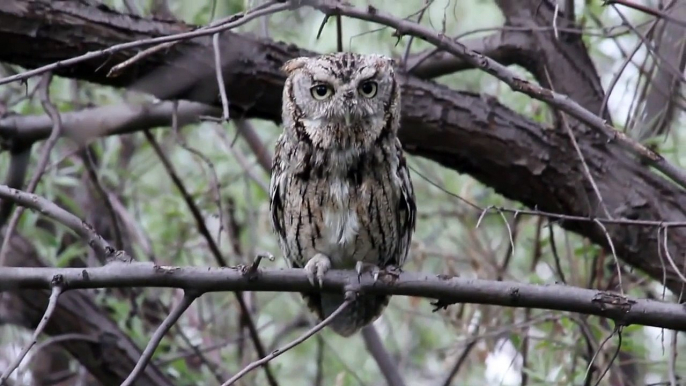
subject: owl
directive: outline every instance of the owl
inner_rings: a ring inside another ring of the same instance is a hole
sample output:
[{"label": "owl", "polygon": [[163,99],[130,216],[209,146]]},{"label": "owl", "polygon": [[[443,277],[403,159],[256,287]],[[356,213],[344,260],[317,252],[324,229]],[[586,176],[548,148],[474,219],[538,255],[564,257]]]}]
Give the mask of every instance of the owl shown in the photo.
[{"label": "owl", "polygon": [[[363,55],[344,52],[313,57],[301,57],[286,62],[281,69],[288,75],[283,91],[282,108],[283,131],[276,143],[270,186],[270,202],[271,222],[283,254],[294,268],[304,268],[313,286],[320,285],[328,269],[347,269],[367,272],[371,268],[375,278],[382,272],[401,267],[406,259],[415,225],[416,206],[413,188],[401,145],[397,136],[400,114],[400,86],[396,78],[392,59],[379,55]],[[389,301],[389,296],[361,294],[328,325],[334,332],[347,337],[378,318]],[[331,315],[344,301],[344,294],[312,292],[302,294],[310,308],[321,320]]]}]

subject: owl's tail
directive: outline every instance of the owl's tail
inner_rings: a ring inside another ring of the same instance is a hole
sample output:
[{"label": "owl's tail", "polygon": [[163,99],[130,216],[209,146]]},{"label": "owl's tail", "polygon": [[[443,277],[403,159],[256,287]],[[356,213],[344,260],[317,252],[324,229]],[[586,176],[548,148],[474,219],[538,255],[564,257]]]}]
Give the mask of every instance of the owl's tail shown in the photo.
[{"label": "owl's tail", "polygon": [[[328,326],[339,335],[346,337],[350,336],[379,317],[389,302],[391,296],[375,295],[360,295],[335,318],[331,322]],[[319,294],[319,305],[317,313],[321,320],[325,319],[336,311],[345,300],[345,294],[325,293]],[[307,301],[317,300],[310,297]]]}]

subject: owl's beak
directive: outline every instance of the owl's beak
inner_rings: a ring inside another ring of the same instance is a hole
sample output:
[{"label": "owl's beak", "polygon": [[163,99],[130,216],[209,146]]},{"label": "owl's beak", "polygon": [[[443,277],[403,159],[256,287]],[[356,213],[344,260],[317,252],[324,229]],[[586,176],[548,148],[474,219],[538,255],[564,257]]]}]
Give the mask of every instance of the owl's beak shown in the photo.
[{"label": "owl's beak", "polygon": [[351,122],[351,110],[350,108],[346,108],[344,114],[344,118],[347,126],[349,126]]}]

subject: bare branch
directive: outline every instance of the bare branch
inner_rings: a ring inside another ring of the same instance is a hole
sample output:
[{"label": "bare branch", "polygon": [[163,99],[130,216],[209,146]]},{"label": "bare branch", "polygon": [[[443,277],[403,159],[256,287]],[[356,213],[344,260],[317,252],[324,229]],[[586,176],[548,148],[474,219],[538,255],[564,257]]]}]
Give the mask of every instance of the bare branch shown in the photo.
[{"label": "bare branch", "polygon": [[[654,48],[650,48],[650,41],[646,41],[648,50],[652,55],[655,64],[648,91],[642,96],[645,103],[638,105],[634,116],[639,117],[637,124],[630,128],[637,140],[642,141],[651,137],[668,133],[671,126],[676,116],[676,107],[682,83],[684,79],[682,75],[686,66],[686,45],[683,38],[686,29],[673,23],[659,23],[656,33],[652,35]],[[675,0],[673,6],[666,11],[666,13],[682,19],[686,19],[686,3]],[[641,38],[638,44],[642,44],[645,39]]]},{"label": "bare branch", "polygon": [[259,17],[283,11],[291,8],[290,3],[283,4],[277,3],[260,10],[242,15],[235,21],[223,24],[217,26],[179,34],[135,41],[116,45],[104,50],[92,52],[63,61],[56,62],[36,69],[0,79],[0,85],[29,78],[38,75],[88,60],[97,58],[120,51],[149,45],[173,42],[215,34],[235,28]]},{"label": "bare branch", "polygon": [[360,330],[367,350],[375,360],[381,371],[386,381],[389,386],[404,386],[405,383],[399,372],[397,363],[394,362],[388,352],[385,348],[380,338],[376,329],[373,325],[369,325]]},{"label": "bare branch", "polygon": [[[143,132],[147,139],[160,159],[175,185],[182,195],[194,218],[199,231],[206,241],[214,259],[219,265],[224,267],[228,265],[223,255],[211,234],[199,209],[180,178],[175,171],[173,166],[162,150],[152,134],[148,131]],[[249,310],[240,292],[233,292],[238,304],[247,326],[256,351],[260,356],[264,356],[265,352]],[[276,386],[277,382],[269,367],[265,364],[264,369],[268,380],[271,386]]]},{"label": "bare branch", "polygon": [[274,350],[273,352],[257,361],[253,362],[223,384],[221,386],[228,386],[233,384],[249,372],[258,367],[265,365],[270,361],[296,346],[302,343],[309,338],[331,323],[331,321],[347,308],[354,298],[354,294],[350,292],[346,292],[346,300],[329,316],[320,322],[297,339],[283,347],[284,348]]},{"label": "bare branch", "polygon": [[108,257],[112,255],[115,251],[104,238],[95,232],[92,226],[83,221],[74,215],[48,200],[37,195],[10,188],[4,185],[0,185],[0,198],[11,200],[22,206],[35,210],[60,223],[66,226],[78,235],[101,256]]},{"label": "bare branch", "polygon": [[145,368],[150,361],[157,347],[166,333],[176,322],[185,311],[201,293],[190,290],[186,290],[182,299],[172,310],[152,336],[141,357],[127,379],[122,384],[122,386],[131,386],[139,375],[143,372]]},{"label": "bare branch", "polygon": [[222,62],[221,55],[221,51],[219,43],[220,34],[216,34],[212,37],[214,52],[215,69],[217,80],[218,88],[219,88],[222,107],[222,121],[228,121],[230,117],[229,108],[229,104],[225,86],[221,64]]},{"label": "bare branch", "polygon": [[[124,104],[90,108],[61,114],[62,130],[62,136],[83,144],[104,136],[130,133],[162,126],[170,127],[172,123],[173,111],[175,102],[159,102],[146,104]],[[0,134],[15,138],[19,141],[30,143],[42,140],[48,137],[52,130],[52,122],[49,115],[14,115],[0,118]],[[216,107],[194,102],[178,101],[177,117],[179,127],[200,121],[199,117],[207,115],[220,116],[222,110]]]},{"label": "bare branch", "polygon": [[676,24],[682,27],[686,27],[686,21],[677,18],[665,12],[660,11],[650,7],[625,0],[606,0],[603,2],[607,5],[617,4],[640,11],[645,13],[668,21]]},{"label": "bare branch", "polygon": [[[343,293],[348,286],[353,285],[359,291],[366,294],[415,296],[436,299],[444,306],[454,303],[472,303],[566,311],[599,316],[612,319],[622,325],[637,324],[686,331],[686,312],[683,305],[619,295],[613,292],[599,291],[562,285],[537,285],[503,281],[493,281],[417,273],[402,272],[394,283],[378,281],[374,282],[371,276],[363,275],[358,285],[358,275],[353,271],[328,271],[323,282],[322,292]],[[302,269],[261,270],[249,280],[244,275],[245,267],[226,268],[161,266],[152,263],[136,262],[129,263],[115,262],[102,267],[82,268],[7,267],[0,270],[0,290],[49,288],[54,275],[60,275],[64,281],[64,289],[144,287],[170,287],[196,290],[202,292],[231,291],[301,292],[312,291],[312,287]]]},{"label": "bare branch", "polygon": [[[534,51],[533,43],[530,38],[530,33],[522,28],[502,27],[502,29],[494,34],[482,37],[460,40],[465,34],[455,37],[454,41],[459,41],[469,50],[480,53],[496,61],[505,65],[513,64],[518,59],[524,57],[526,53]],[[420,78],[425,79],[433,78],[468,69],[474,68],[472,64],[459,57],[438,49],[434,49],[410,57],[407,64],[408,72]],[[480,30],[468,32],[469,34],[479,32]]]},{"label": "bare branch", "polygon": [[261,141],[254,128],[250,122],[244,119],[237,119],[233,121],[240,135],[243,137],[253,153],[257,158],[261,167],[266,171],[270,171],[272,164],[272,156],[271,152]]},{"label": "bare branch", "polygon": [[28,353],[31,348],[37,343],[38,336],[42,333],[56,308],[57,302],[58,299],[63,290],[59,276],[55,276],[51,284],[52,286],[52,291],[50,296],[48,305],[41,321],[35,330],[29,343],[23,348],[21,352],[9,366],[8,366],[0,377],[0,386],[4,384],[11,374],[19,365]]},{"label": "bare branch", "polygon": [[[40,80],[38,87],[40,100],[43,107],[52,122],[52,127],[50,136],[43,146],[39,162],[31,179],[26,190],[29,193],[33,193],[37,186],[49,161],[50,154],[61,134],[62,126],[59,112],[55,106],[50,100],[49,91],[49,87],[52,80],[52,73],[45,73]],[[17,207],[10,220],[0,249],[0,266],[4,266],[8,249],[9,241],[24,211],[24,207]]]}]

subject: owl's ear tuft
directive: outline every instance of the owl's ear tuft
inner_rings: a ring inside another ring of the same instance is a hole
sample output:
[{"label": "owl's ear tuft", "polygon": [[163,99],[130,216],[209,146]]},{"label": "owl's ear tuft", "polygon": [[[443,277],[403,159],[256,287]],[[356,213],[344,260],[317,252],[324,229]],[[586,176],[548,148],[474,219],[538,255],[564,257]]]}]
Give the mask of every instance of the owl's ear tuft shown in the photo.
[{"label": "owl's ear tuft", "polygon": [[296,58],[286,61],[280,69],[288,75],[289,75],[294,71],[301,68],[305,66],[306,63],[309,58],[305,57],[298,57],[300,58]]},{"label": "owl's ear tuft", "polygon": [[373,55],[375,56],[377,60],[377,65],[376,63],[377,68],[381,69],[383,67],[387,66],[392,68],[395,69],[397,68],[397,61],[389,56],[377,54],[378,55]]}]

